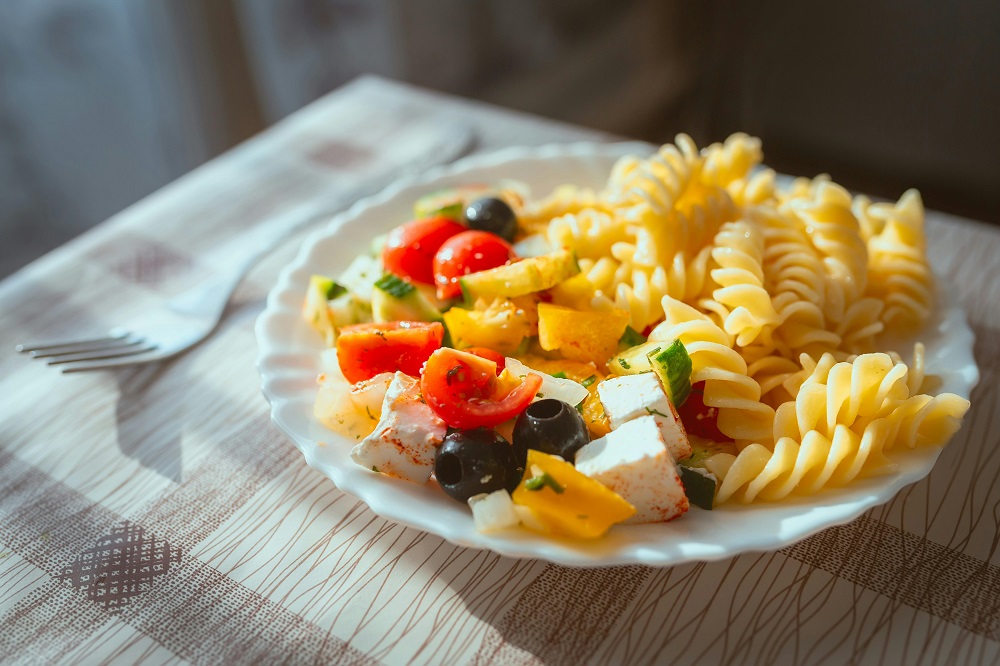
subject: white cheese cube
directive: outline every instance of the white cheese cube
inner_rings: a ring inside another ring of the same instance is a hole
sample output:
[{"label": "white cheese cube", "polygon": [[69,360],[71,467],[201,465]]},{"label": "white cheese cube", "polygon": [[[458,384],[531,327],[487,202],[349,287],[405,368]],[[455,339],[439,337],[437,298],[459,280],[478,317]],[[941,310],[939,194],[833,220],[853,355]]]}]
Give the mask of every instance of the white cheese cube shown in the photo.
[{"label": "white cheese cube", "polygon": [[420,396],[419,381],[401,372],[396,372],[384,398],[381,417],[373,432],[355,446],[351,453],[352,459],[360,465],[388,475],[420,483],[426,483],[433,471],[436,451],[443,441],[447,431],[446,423],[436,415]]},{"label": "white cheese cube", "polygon": [[635,507],[637,513],[625,522],[632,523],[662,522],[675,518],[688,511],[689,503],[675,465],[661,434],[661,430],[652,416],[647,415],[627,422],[607,435],[584,446],[575,455],[576,470],[600,482],[618,494]]},{"label": "white cheese cube", "polygon": [[691,456],[692,450],[682,424],[676,411],[653,372],[609,378],[599,384],[597,390],[599,398],[609,419],[612,431],[639,417],[653,416],[662,434],[663,439],[675,461],[685,459]]},{"label": "white cheese cube", "polygon": [[475,525],[477,530],[482,533],[519,526],[520,520],[510,495],[504,488],[488,494],[484,493],[469,498],[468,503],[472,511]]}]

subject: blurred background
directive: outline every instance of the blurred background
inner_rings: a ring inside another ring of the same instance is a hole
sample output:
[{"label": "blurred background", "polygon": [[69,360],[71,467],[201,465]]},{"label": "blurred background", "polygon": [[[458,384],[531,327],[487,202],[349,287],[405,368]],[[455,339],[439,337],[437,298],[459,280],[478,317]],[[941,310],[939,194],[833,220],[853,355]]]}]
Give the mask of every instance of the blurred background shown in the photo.
[{"label": "blurred background", "polygon": [[1000,3],[886,0],[832,3],[651,0],[186,0],[5,0],[0,6],[0,277],[8,273],[360,74],[371,73],[636,138],[664,143],[683,130],[704,145],[739,129],[763,137],[768,164],[782,171],[811,176],[825,171],[849,188],[894,198],[909,186],[920,188],[929,207],[1000,224]]}]

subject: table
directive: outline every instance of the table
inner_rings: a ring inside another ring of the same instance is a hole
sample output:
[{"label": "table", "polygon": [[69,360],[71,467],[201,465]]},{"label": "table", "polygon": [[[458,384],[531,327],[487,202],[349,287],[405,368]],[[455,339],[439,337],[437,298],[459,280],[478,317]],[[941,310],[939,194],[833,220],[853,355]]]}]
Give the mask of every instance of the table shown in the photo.
[{"label": "table", "polygon": [[124,371],[66,376],[10,351],[16,342],[100,330],[203,279],[253,225],[304,200],[349,187],[358,174],[378,171],[377,130],[414,118],[463,119],[475,127],[480,152],[514,144],[612,139],[605,135],[367,77],[334,92],[246,144],[195,171],[0,283],[0,454],[0,655],[11,662],[168,663],[302,662],[383,664],[780,663],[991,663],[1000,660],[1000,449],[993,415],[1000,399],[1000,230],[934,212],[927,219],[934,266],[950,280],[977,333],[976,353],[983,375],[964,425],[929,477],[855,521],[776,552],[747,554],[725,561],[656,569],[637,566],[578,570],[453,546],[439,538],[383,520],[305,465],[298,451],[271,425],[256,373],[253,323],[277,274],[298,248],[295,238],[277,249],[239,288],[218,331],[196,350],[167,363]]}]

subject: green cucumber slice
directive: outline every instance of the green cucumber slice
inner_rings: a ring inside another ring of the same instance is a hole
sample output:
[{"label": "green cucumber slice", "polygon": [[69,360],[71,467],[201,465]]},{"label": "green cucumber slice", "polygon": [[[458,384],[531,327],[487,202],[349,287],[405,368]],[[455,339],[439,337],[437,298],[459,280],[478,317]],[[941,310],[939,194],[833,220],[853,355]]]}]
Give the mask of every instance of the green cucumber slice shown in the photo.
[{"label": "green cucumber slice", "polygon": [[397,299],[401,299],[407,296],[416,290],[415,286],[399,277],[391,273],[385,275],[375,283],[375,288]]},{"label": "green cucumber slice", "polygon": [[702,468],[691,468],[679,465],[680,478],[690,503],[706,510],[712,510],[717,484],[717,479],[715,475]]},{"label": "green cucumber slice", "polygon": [[386,274],[375,282],[372,298],[372,314],[375,322],[401,321],[442,321],[442,315],[414,285],[393,274]]},{"label": "green cucumber slice", "polygon": [[461,278],[459,282],[466,302],[471,303],[480,298],[490,301],[496,298],[510,298],[529,294],[548,289],[580,272],[574,254],[566,249],[548,254],[524,259],[511,264],[471,274]]},{"label": "green cucumber slice", "polygon": [[675,340],[670,345],[663,349],[654,349],[647,354],[651,368],[659,379],[666,393],[675,407],[680,407],[690,394],[691,390],[691,382],[692,362],[681,340]]}]

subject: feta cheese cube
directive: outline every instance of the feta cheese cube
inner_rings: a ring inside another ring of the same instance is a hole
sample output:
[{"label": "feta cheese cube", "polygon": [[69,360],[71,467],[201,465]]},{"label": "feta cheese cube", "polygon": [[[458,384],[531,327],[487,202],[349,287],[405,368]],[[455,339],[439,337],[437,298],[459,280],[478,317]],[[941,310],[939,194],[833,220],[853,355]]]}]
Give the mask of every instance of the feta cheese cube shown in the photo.
[{"label": "feta cheese cube", "polygon": [[599,384],[597,390],[599,398],[609,419],[612,431],[639,417],[653,416],[662,434],[664,441],[675,461],[691,457],[692,450],[685,431],[677,413],[654,373],[649,372],[640,374],[608,378]]},{"label": "feta cheese cube", "polygon": [[419,381],[401,372],[396,372],[383,400],[381,417],[373,432],[355,446],[351,453],[352,459],[360,465],[388,475],[420,483],[426,483],[433,471],[436,451],[446,435],[447,426],[421,398]]},{"label": "feta cheese cube", "polygon": [[602,438],[593,441],[581,448],[576,454],[576,469],[603,484],[634,506],[637,512],[626,523],[645,523],[668,521],[688,511],[689,503],[673,460],[654,417],[647,415],[629,421]]}]

